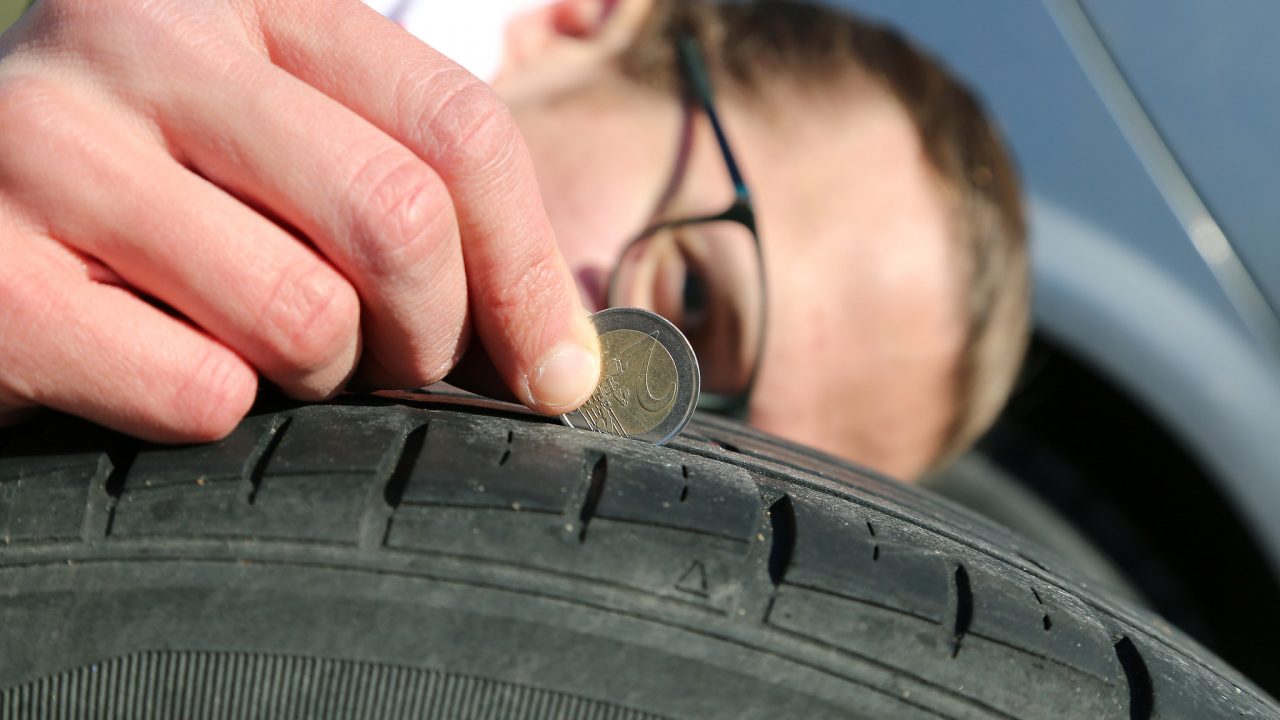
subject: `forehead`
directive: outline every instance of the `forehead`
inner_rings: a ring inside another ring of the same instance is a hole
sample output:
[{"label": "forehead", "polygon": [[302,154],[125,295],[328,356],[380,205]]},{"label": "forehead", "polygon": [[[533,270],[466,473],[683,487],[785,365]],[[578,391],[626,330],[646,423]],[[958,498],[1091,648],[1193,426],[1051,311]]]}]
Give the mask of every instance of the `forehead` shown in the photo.
[{"label": "forehead", "polygon": [[869,80],[854,78],[821,92],[781,87],[770,88],[750,103],[732,102],[722,111],[733,133],[734,149],[746,171],[756,199],[762,223],[771,223],[795,251],[839,250],[825,241],[828,234],[837,232],[849,239],[907,223],[922,225],[943,219],[932,211],[942,209],[938,183],[926,159],[917,130],[905,110],[891,95]]},{"label": "forehead", "polygon": [[[857,301],[884,300],[898,292],[947,308],[954,307],[957,270],[950,209],[944,188],[927,160],[917,130],[902,106],[873,82],[856,79],[821,93],[775,87],[750,104],[730,101],[722,112],[752,191],[773,285],[783,291],[795,275],[841,279],[841,283],[810,285],[793,297],[782,297],[790,304],[807,304],[821,298],[845,307]],[[877,312],[892,312],[892,307],[877,307]]]},{"label": "forehead", "polygon": [[760,408],[768,418],[791,412],[782,424],[828,450],[888,468],[890,455],[929,457],[949,418],[952,374],[961,342],[959,273],[945,193],[925,158],[917,132],[905,110],[871,81],[854,79],[834,92],[813,93],[777,88],[750,103],[727,102],[723,112],[756,202],[770,294],[767,346],[760,379],[762,393],[791,397],[789,406]]}]

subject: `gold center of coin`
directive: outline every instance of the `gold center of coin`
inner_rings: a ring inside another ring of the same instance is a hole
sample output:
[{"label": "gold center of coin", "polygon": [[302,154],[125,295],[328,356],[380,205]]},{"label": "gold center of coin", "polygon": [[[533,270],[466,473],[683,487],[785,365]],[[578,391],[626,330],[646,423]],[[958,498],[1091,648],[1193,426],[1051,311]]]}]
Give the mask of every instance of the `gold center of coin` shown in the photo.
[{"label": "gold center of coin", "polygon": [[658,333],[646,334],[632,329],[620,329],[603,333],[600,338],[603,363],[601,379],[594,393],[579,411],[595,430],[629,437],[653,430],[668,416],[676,400],[678,381],[676,365],[669,352],[658,340]]}]

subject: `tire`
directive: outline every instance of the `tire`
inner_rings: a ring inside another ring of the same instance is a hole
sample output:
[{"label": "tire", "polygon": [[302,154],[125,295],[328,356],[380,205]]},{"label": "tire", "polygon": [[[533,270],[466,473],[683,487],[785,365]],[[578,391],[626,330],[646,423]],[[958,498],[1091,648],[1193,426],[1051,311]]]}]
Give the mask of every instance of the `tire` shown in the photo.
[{"label": "tire", "polygon": [[520,413],[397,396],[343,398],[332,404],[259,406],[225,441],[173,448],[142,444],[69,418],[49,416],[0,438],[0,717],[7,718],[725,718],[1280,718],[1272,700],[1192,642],[1144,611],[1087,588],[1040,550],[943,500],[726,421],[700,418],[668,448],[569,429]]},{"label": "tire", "polygon": [[921,485],[931,491],[976,512],[1012,530],[1028,540],[1056,553],[1061,565],[1064,561],[1076,570],[1089,584],[1104,587],[1109,592],[1147,609],[1152,606],[1125,575],[1105,554],[1101,549],[1078,530],[1067,517],[977,451],[973,451],[959,458],[942,472],[922,480]]}]

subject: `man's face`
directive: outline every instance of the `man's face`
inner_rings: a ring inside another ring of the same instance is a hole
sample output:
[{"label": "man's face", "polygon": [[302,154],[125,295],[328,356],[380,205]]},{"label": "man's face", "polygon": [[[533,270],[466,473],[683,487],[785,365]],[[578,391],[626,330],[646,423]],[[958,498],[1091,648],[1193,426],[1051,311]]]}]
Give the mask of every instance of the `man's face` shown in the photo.
[{"label": "man's face", "polygon": [[[788,89],[780,83],[749,99],[720,87],[719,112],[754,199],[764,258],[768,300],[764,351],[749,412],[751,425],[910,480],[927,467],[944,437],[951,415],[955,365],[962,341],[962,291],[944,194],[929,168],[915,130],[904,110],[870,80],[855,78],[820,93]],[[624,248],[650,221],[674,174],[686,111],[675,98],[643,90],[611,69],[575,76],[570,86],[538,93],[509,73],[495,87],[508,101],[531,149],[544,199],[562,249],[579,280],[588,307],[602,308],[608,279]],[[733,189],[706,118],[696,112],[686,169],[664,218],[723,211],[733,198]]]}]

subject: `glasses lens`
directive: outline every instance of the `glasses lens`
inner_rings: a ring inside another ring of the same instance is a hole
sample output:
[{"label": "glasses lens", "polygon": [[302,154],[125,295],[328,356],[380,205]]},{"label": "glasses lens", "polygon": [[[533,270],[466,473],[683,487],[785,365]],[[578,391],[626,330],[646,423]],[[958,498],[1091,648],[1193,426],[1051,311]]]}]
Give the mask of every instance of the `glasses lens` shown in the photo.
[{"label": "glasses lens", "polygon": [[746,227],[731,220],[693,223],[651,232],[633,243],[624,254],[610,288],[610,305],[641,307],[660,314],[677,326],[689,339],[698,358],[704,392],[730,396],[745,390],[759,361],[758,352],[763,323],[763,282],[761,265],[754,238]]}]

